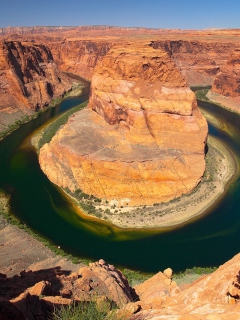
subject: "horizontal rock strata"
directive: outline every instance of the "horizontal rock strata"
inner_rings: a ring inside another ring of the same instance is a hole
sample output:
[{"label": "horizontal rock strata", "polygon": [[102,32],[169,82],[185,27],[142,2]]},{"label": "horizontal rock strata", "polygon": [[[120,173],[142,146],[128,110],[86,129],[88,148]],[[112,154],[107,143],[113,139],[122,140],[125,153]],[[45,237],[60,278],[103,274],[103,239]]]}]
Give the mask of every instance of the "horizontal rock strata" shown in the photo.
[{"label": "horizontal rock strata", "polygon": [[205,169],[204,151],[207,134],[207,124],[197,107],[194,93],[188,88],[179,70],[175,66],[168,53],[159,49],[155,50],[148,44],[134,45],[130,43],[123,47],[115,46],[97,66],[92,81],[92,87],[89,108],[74,115],[63,128],[61,128],[51,142],[42,148],[40,154],[40,165],[43,170],[53,182],[60,186],[74,190],[80,188],[86,193],[112,201],[117,205],[144,205],[169,200],[191,191],[200,181]]},{"label": "horizontal rock strata", "polygon": [[0,127],[15,121],[21,116],[25,114],[29,114],[29,111],[35,111],[48,105],[53,98],[61,96],[71,89],[72,85],[77,80],[74,80],[59,70],[54,62],[49,48],[43,45],[30,42],[10,41],[2,40],[0,43],[0,108],[1,114],[0,123]]},{"label": "horizontal rock strata", "polygon": [[215,79],[212,87],[210,91],[208,92],[207,97],[211,100],[215,102],[225,106],[235,111],[240,112],[240,49],[237,49],[230,53],[227,64],[221,68]]}]

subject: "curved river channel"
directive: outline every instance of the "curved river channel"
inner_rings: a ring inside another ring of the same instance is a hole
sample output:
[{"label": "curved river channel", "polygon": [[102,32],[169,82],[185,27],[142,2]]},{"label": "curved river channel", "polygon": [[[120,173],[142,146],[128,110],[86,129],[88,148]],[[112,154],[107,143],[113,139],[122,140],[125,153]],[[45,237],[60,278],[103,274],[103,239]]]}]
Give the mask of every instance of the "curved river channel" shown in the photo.
[{"label": "curved river channel", "polygon": [[[113,264],[147,272],[156,272],[170,266],[175,272],[196,266],[217,266],[225,262],[239,252],[240,248],[240,180],[239,176],[230,184],[223,198],[203,216],[199,219],[177,229],[163,232],[155,230],[146,230],[122,229],[95,219],[84,219],[75,213],[74,207],[58,188],[49,181],[40,169],[36,152],[25,140],[31,133],[53,117],[70,108],[86,100],[87,96],[79,98],[68,98],[59,105],[42,113],[35,119],[24,125],[0,142],[0,189],[10,196],[10,204],[12,213],[38,233],[63,249],[67,252],[83,258],[90,258],[94,260],[102,258],[108,262]],[[237,157],[238,162],[240,162],[240,116],[211,104],[199,102],[199,106],[214,116],[214,124],[209,122],[209,130],[211,135],[219,137]]]}]

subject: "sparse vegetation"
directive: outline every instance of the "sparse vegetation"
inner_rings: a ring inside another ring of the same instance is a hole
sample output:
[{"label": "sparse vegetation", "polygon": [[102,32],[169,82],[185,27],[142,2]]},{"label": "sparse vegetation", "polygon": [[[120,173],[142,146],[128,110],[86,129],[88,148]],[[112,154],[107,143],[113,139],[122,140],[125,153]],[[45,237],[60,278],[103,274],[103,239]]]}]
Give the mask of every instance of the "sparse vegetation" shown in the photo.
[{"label": "sparse vegetation", "polygon": [[69,116],[78,111],[82,109],[87,105],[88,101],[87,101],[83,103],[65,112],[65,113],[61,115],[47,127],[42,136],[39,142],[39,146],[38,144],[39,150],[45,143],[49,143],[60,127],[68,121]]},{"label": "sparse vegetation", "polygon": [[198,90],[195,92],[196,96],[197,99],[203,101],[208,102],[210,101],[208,97],[206,96],[209,91],[209,89],[205,89],[201,90]]},{"label": "sparse vegetation", "polygon": [[136,271],[128,269],[124,269],[122,272],[124,276],[125,276],[128,281],[128,282],[132,287],[145,281],[154,275],[152,274],[144,274],[139,272],[141,271]]},{"label": "sparse vegetation", "polygon": [[54,320],[85,320],[89,319],[94,320],[99,320],[103,319],[108,320],[114,320],[116,319],[121,320],[125,320],[129,319],[129,316],[122,314],[117,314],[118,309],[113,309],[110,302],[101,301],[101,303],[97,303],[94,301],[87,302],[80,302],[71,304],[67,306],[63,306],[59,309],[55,309],[52,318]]},{"label": "sparse vegetation", "polygon": [[12,123],[7,126],[6,126],[5,130],[1,131],[0,132],[0,140],[7,136],[9,134],[17,129],[22,125],[32,120],[38,116],[38,113],[32,113],[34,114],[22,116],[21,118],[17,120],[13,123]]},{"label": "sparse vegetation", "polygon": [[188,275],[196,274],[200,276],[210,274],[217,270],[217,267],[194,267],[190,269],[187,268],[185,271],[174,274],[174,279],[179,279],[184,277]]}]

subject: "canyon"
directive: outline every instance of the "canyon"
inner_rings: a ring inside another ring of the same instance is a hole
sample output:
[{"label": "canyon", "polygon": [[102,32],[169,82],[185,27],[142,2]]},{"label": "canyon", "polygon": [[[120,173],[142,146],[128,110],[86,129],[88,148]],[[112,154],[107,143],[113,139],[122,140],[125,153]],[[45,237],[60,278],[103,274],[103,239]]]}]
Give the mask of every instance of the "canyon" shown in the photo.
[{"label": "canyon", "polygon": [[[1,73],[0,78],[1,114],[1,131],[10,124],[30,114],[34,110],[47,106],[53,98],[61,96],[79,81],[77,77],[71,78],[70,73],[91,80],[95,67],[103,58],[111,48],[120,43],[130,41],[137,43],[145,38],[153,48],[167,51],[189,86],[211,86],[220,70],[224,68],[230,58],[230,53],[239,48],[239,30],[174,30],[112,27],[104,26],[84,26],[82,27],[14,27],[2,28],[0,33],[1,45]],[[233,86],[229,85],[230,92]]]},{"label": "canyon", "polygon": [[[196,186],[204,171],[204,149],[207,131],[206,122],[197,107],[195,98],[189,87],[213,85],[211,93],[238,99],[238,53],[239,30],[174,31],[110,28],[78,28],[50,30],[46,27],[39,32],[18,29],[3,32],[1,63],[1,87],[4,104],[1,110],[1,122],[5,113],[30,112],[46,106],[53,97],[62,95],[77,83],[77,79],[64,72],[71,72],[92,80],[91,98],[88,108],[71,117],[68,123],[58,131],[51,143],[42,149],[40,159],[44,171],[51,169],[52,181],[73,190],[78,187],[78,181],[85,181],[81,184],[86,192],[111,199],[120,198],[125,200],[118,205],[128,205],[130,198],[121,196],[127,192],[137,197],[130,199],[133,204],[152,204],[160,198],[155,183],[164,177],[165,187],[160,190],[164,202]],[[201,278],[184,290],[172,280],[172,270],[167,269],[146,282],[132,288],[118,269],[101,260],[71,274],[55,269],[44,277],[30,270],[25,270],[11,278],[2,273],[0,279],[2,286],[0,306],[1,317],[9,318],[14,315],[16,319],[46,318],[46,310],[52,311],[55,306],[71,304],[75,301],[90,300],[95,293],[105,301],[113,301],[120,307],[119,316],[125,315],[130,319],[201,319],[239,319],[239,254],[211,274]],[[150,197],[146,187],[136,188],[137,183],[144,178],[152,190]],[[125,170],[127,176],[131,175],[131,180],[123,180],[121,174]],[[96,182],[96,177],[101,177],[105,184]],[[110,188],[114,181],[118,194]],[[160,166],[163,171],[160,175],[155,168]],[[165,161],[173,164],[168,171]],[[36,92],[34,88],[41,88],[41,95]],[[80,160],[85,170],[79,170]],[[149,171],[154,179],[149,180]],[[184,170],[187,163],[189,171]],[[148,161],[149,167],[143,167]],[[171,188],[166,177],[171,181]],[[114,160],[111,166],[109,159]]]}]

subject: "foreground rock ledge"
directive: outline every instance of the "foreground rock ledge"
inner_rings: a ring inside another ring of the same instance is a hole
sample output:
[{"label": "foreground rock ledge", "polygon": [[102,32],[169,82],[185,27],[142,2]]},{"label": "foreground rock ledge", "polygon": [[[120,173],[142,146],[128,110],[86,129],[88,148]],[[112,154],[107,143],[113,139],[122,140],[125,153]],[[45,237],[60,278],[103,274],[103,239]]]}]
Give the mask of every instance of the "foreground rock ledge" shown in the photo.
[{"label": "foreground rock ledge", "polygon": [[[19,319],[23,320],[48,319],[53,311],[59,308],[68,307],[72,304],[79,304],[84,301],[95,301],[98,308],[102,306],[108,315],[105,319],[140,320],[144,319],[155,320],[162,319],[191,320],[222,320],[226,319],[239,320],[240,306],[240,283],[239,278],[240,272],[239,268],[240,254],[237,255],[220,267],[212,274],[203,276],[182,290],[172,278],[172,272],[170,268],[158,273],[144,282],[133,287],[129,285],[127,280],[121,272],[112,265],[108,264],[102,259],[97,262],[89,264],[89,267],[82,267],[76,272],[69,274],[65,271],[57,269],[49,274],[43,275],[47,270],[29,271],[23,271],[11,278],[3,274],[0,275],[0,319]],[[112,315],[111,306],[118,305],[119,309]]]},{"label": "foreground rock ledge", "polygon": [[86,193],[108,200],[117,205],[149,205],[159,202],[166,201],[190,192],[200,181],[205,169],[205,144],[208,130],[206,121],[198,109],[194,93],[189,89],[179,70],[170,58],[168,53],[158,49],[154,49],[146,43],[135,45],[128,43],[121,47],[116,47],[110,50],[103,60],[97,66],[93,77],[89,108],[79,112],[71,117],[65,126],[61,128],[49,144],[44,145],[40,152],[40,165],[51,181],[62,187],[67,187],[73,191],[79,188]]}]

